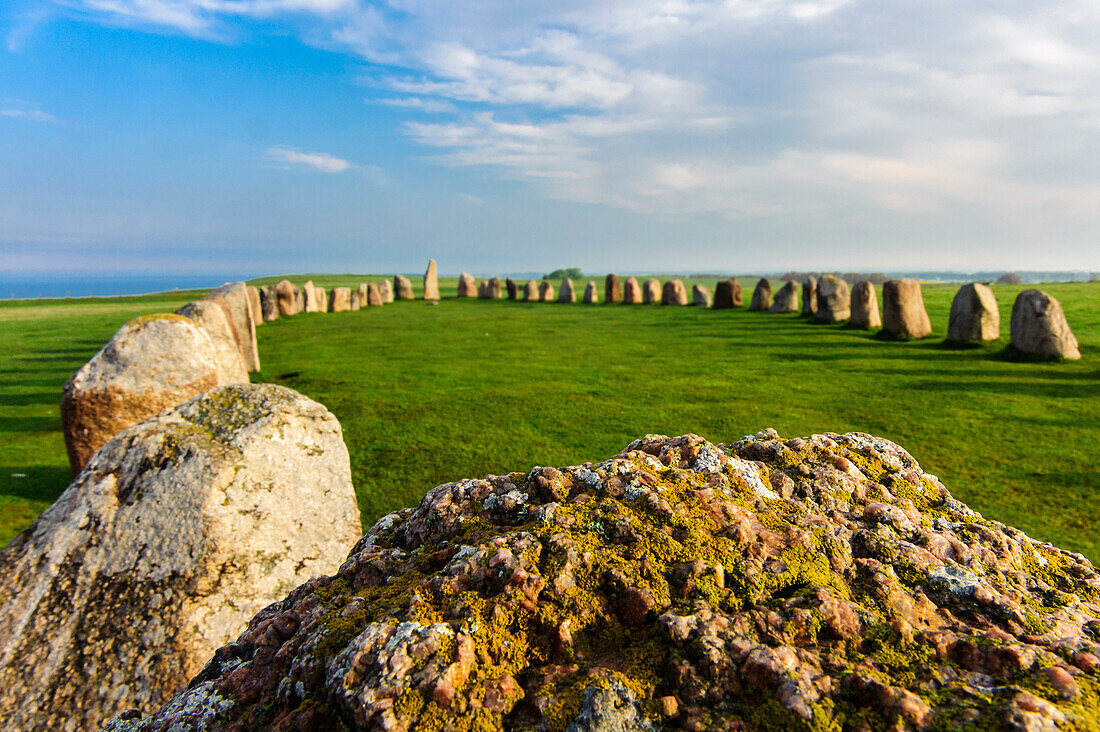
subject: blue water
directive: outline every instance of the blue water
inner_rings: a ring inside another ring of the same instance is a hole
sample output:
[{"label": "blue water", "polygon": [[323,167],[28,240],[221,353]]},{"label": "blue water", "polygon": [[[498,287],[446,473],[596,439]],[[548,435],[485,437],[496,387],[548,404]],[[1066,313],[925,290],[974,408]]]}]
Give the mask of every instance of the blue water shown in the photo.
[{"label": "blue water", "polygon": [[0,273],[0,299],[51,298],[132,295],[186,289],[210,289],[229,281],[247,279],[247,276],[220,275],[147,275],[89,276],[85,275],[67,276],[11,275]]}]

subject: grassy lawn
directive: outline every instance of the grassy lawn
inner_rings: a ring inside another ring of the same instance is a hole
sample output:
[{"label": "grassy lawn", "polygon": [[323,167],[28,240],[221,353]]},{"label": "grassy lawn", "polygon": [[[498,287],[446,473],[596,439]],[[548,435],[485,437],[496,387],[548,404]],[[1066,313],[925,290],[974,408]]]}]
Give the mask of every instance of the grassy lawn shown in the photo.
[{"label": "grassy lawn", "polygon": [[[797,316],[654,306],[590,306],[445,299],[456,289],[454,279],[442,281],[443,303],[404,302],[352,313],[303,315],[264,325],[258,332],[263,371],[254,379],[284,384],[325,404],[342,421],[365,526],[392,508],[414,504],[427,488],[449,479],[605,458],[645,432],[693,433],[724,443],[770,426],[786,436],[859,430],[885,436],[903,445],[961,499],[988,516],[1020,527],[1032,535],[1100,558],[1100,451],[1097,447],[1100,421],[1100,284],[1047,285],[1042,288],[1061,300],[1081,345],[1082,361],[1056,364],[1014,362],[1002,358],[1012,300],[1023,287],[996,286],[1005,339],[988,347],[953,351],[942,344],[954,286],[925,286],[925,298],[935,331],[928,340],[904,343],[885,342],[845,327],[813,324]],[[2,303],[0,316],[0,544],[22,529],[65,488],[69,479],[58,413],[60,386],[127,320],[142,313],[172,310],[193,296],[173,293],[139,298]],[[325,287],[362,282],[365,276],[314,276],[314,283]],[[753,283],[742,281],[747,303]]]}]

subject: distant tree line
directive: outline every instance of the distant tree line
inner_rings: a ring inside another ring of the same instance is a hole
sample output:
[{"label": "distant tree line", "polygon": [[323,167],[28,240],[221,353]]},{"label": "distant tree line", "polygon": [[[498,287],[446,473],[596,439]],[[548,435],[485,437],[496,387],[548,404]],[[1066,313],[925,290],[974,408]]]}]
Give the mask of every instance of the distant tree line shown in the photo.
[{"label": "distant tree line", "polygon": [[559,268],[545,275],[543,279],[564,279],[562,278],[578,279],[584,276],[581,268],[575,267],[569,268]]}]

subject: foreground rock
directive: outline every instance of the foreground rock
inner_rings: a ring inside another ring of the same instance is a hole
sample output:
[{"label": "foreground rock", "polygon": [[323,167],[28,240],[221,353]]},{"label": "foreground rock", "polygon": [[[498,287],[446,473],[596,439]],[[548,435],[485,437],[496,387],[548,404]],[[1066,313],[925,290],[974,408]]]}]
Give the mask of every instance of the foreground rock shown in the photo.
[{"label": "foreground rock", "polygon": [[640,285],[635,277],[629,277],[624,284],[623,302],[627,304],[639,304],[643,303],[643,297]]},{"label": "foreground rock", "polygon": [[212,651],[238,637],[249,618],[302,582],[335,570],[361,530],[339,423],[323,406],[281,386],[252,385],[219,388],[122,432],[109,442],[58,500],[0,554],[0,721],[5,730],[93,730],[123,709],[136,707],[152,711],[201,671]]},{"label": "foreground rock", "polygon": [[377,284],[381,300],[383,304],[389,304],[394,302],[394,292],[392,284],[389,279],[384,279]]},{"label": "foreground rock", "polygon": [[525,285],[524,290],[524,300],[530,302],[534,302],[539,300],[539,282],[533,279],[529,279]]},{"label": "foreground rock", "polygon": [[249,300],[248,287],[242,282],[226,284],[213,290],[207,296],[211,298],[223,298],[227,305],[237,331],[241,346],[242,355],[247,369],[251,372],[260,370],[259,354],[255,332],[255,321],[252,314],[252,307]]},{"label": "foreground rock", "polygon": [[261,310],[261,316],[264,322],[270,322],[278,319],[280,315],[277,289],[275,285],[267,285],[260,288]]},{"label": "foreground rock", "polygon": [[457,296],[461,298],[473,298],[478,296],[478,291],[477,284],[474,277],[468,273],[462,272],[459,277],[457,288]]},{"label": "foreground rock", "polygon": [[561,284],[558,297],[556,302],[563,303],[576,303],[576,294],[574,284],[570,278],[564,278]]},{"label": "foreground rock", "polygon": [[178,314],[188,318],[200,325],[209,337],[214,350],[217,379],[218,385],[242,384],[249,383],[248,371],[242,356],[239,337],[229,311],[228,304],[221,298],[209,298],[189,303],[177,310]]},{"label": "foreground rock", "polygon": [[691,435],[671,439],[650,434],[604,462],[459,481],[432,488],[418,506],[385,516],[359,541],[336,576],[305,584],[257,615],[235,643],[219,650],[201,675],[151,719],[117,721],[112,730],[165,730],[170,728],[303,729],[530,729],[611,730],[700,729],[1097,729],[1094,702],[1100,692],[1100,578],[1084,557],[1034,540],[961,504],[901,447],[862,433],[781,440],[770,430],[723,447]]},{"label": "foreground rock", "polygon": [[672,279],[665,283],[663,287],[661,302],[665,305],[673,305],[686,306],[688,303],[688,298],[685,286],[680,279]]},{"label": "foreground rock", "polygon": [[813,316],[817,311],[817,288],[818,282],[816,278],[811,276],[806,279],[802,284],[802,305],[801,314],[804,316]]},{"label": "foreground rock", "polygon": [[853,328],[868,330],[882,327],[882,320],[880,316],[876,290],[872,282],[865,280],[856,283],[853,287],[851,297],[849,325]]},{"label": "foreground rock", "polygon": [[644,304],[649,304],[660,303],[662,294],[662,290],[661,283],[655,278],[645,279],[642,292]]},{"label": "foreground rock", "polygon": [[1011,313],[1010,328],[1011,346],[1022,353],[1046,358],[1076,360],[1081,358],[1077,340],[1071,330],[1059,301],[1042,291],[1031,289],[1022,292],[1016,297]]},{"label": "foreground rock", "polygon": [[608,274],[605,279],[605,297],[604,302],[607,304],[623,302],[623,294],[622,285],[618,276],[614,274]]},{"label": "foreground rock", "polygon": [[423,281],[424,293],[423,298],[427,301],[440,301],[440,294],[438,285],[437,266],[435,259],[430,259],[424,275]]},{"label": "foreground rock", "polygon": [[766,311],[770,309],[772,305],[772,294],[770,281],[766,278],[761,278],[756,285],[750,302],[749,311]]},{"label": "foreground rock", "polygon": [[814,318],[821,323],[836,323],[850,319],[850,291],[847,282],[840,278],[832,275],[825,275],[817,284],[817,310]]},{"label": "foreground rock", "polygon": [[282,280],[275,286],[278,302],[279,314],[283,316],[292,316],[300,313],[298,298],[298,290],[292,283],[287,280]]},{"label": "foreground rock", "polygon": [[948,341],[959,343],[974,342],[984,342],[996,340],[1000,337],[1000,319],[999,308],[991,288],[981,283],[969,283],[961,287],[953,299],[950,312],[947,336]]},{"label": "foreground rock", "polygon": [[707,308],[711,307],[712,298],[709,290],[705,285],[694,284],[692,292],[692,306]]},{"label": "foreground rock", "polygon": [[795,313],[799,312],[798,298],[799,286],[793,281],[786,281],[782,287],[774,294],[773,302],[769,309],[769,313]]},{"label": "foreground rock", "polygon": [[345,312],[352,310],[351,303],[352,294],[350,287],[333,287],[329,294],[329,312]]},{"label": "foreground rock", "polygon": [[120,431],[166,409],[177,405],[221,384],[217,351],[207,331],[186,316],[161,314],[141,317],[131,321],[118,330],[107,344],[64,385],[61,406],[62,425],[71,469],[74,476],[82,469],[95,452]]},{"label": "foreground rock", "polygon": [[395,300],[414,300],[415,296],[411,281],[407,277],[400,275],[395,275],[393,279],[393,284]]},{"label": "foreground rock", "polygon": [[[596,282],[590,280],[586,285],[583,295],[583,304],[595,304],[599,302]],[[621,292],[620,294],[620,300],[621,298]]]},{"label": "foreground rock", "polygon": [[883,285],[883,329],[895,337],[918,339],[926,337],[931,333],[931,324],[924,306],[920,283],[916,279],[905,278],[886,281]]},{"label": "foreground rock", "polygon": [[717,309],[725,309],[737,307],[741,307],[743,302],[741,287],[738,278],[732,278],[717,282],[715,290],[714,307]]}]

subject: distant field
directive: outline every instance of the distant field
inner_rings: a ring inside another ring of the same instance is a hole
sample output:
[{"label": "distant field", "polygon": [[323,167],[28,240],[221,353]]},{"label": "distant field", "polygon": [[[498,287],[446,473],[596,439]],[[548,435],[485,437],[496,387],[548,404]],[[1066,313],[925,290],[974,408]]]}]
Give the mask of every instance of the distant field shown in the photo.
[{"label": "distant field", "polygon": [[[365,526],[392,508],[413,504],[432,485],[461,477],[605,458],[645,432],[694,433],[724,443],[770,426],[786,436],[859,430],[889,437],[905,447],[960,498],[987,515],[1100,560],[1100,366],[1100,284],[1043,285],[1062,301],[1084,357],[1073,364],[1020,363],[1002,359],[1012,298],[1027,286],[996,286],[1005,338],[986,348],[954,350],[942,345],[953,286],[925,286],[925,297],[935,333],[921,342],[886,343],[842,326],[817,325],[796,316],[655,306],[588,306],[446,299],[454,294],[455,279],[441,281],[445,301],[437,306],[412,301],[353,313],[304,315],[264,325],[258,332],[264,380],[291,387],[325,404],[342,422]],[[142,313],[173,310],[195,295],[186,293],[115,299],[0,303],[0,544],[28,525],[67,485],[69,478],[57,407],[62,383],[127,320]],[[326,287],[357,284],[368,277],[315,275],[314,283]],[[747,303],[753,282],[742,280]]]}]

